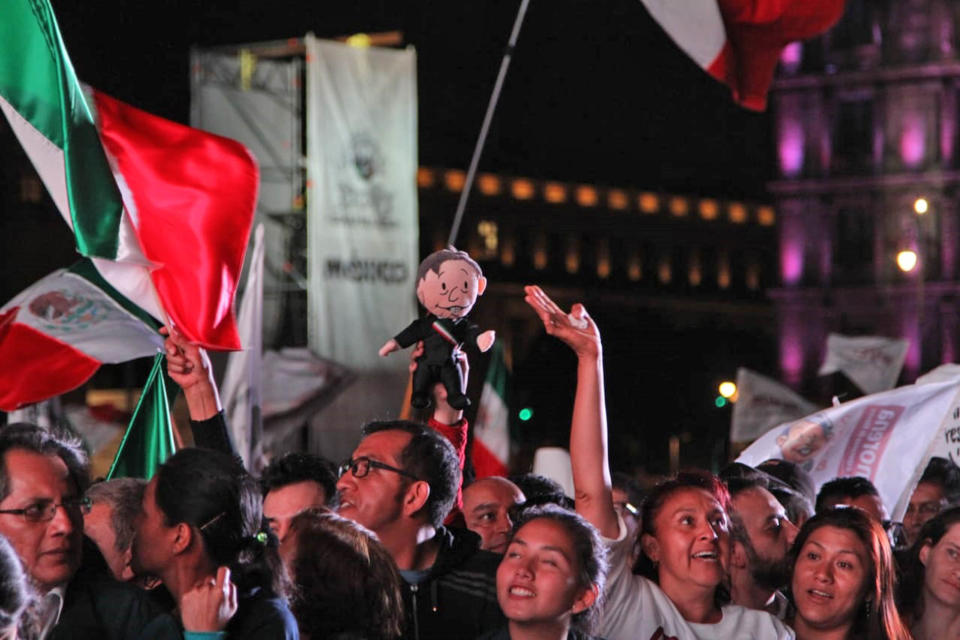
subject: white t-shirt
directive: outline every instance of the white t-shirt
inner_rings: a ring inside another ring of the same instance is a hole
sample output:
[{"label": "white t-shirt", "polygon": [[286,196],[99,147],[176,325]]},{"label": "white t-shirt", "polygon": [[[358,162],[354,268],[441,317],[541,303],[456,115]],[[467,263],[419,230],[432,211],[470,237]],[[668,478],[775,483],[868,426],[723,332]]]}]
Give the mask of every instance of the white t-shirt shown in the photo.
[{"label": "white t-shirt", "polygon": [[692,623],[684,619],[667,595],[653,582],[642,576],[633,574],[630,553],[633,541],[627,538],[625,526],[621,518],[618,540],[603,539],[609,550],[610,569],[604,592],[604,603],[597,635],[610,640],[789,640],[795,637],[793,631],[771,614],[735,605],[722,606],[722,620],[713,624]]}]

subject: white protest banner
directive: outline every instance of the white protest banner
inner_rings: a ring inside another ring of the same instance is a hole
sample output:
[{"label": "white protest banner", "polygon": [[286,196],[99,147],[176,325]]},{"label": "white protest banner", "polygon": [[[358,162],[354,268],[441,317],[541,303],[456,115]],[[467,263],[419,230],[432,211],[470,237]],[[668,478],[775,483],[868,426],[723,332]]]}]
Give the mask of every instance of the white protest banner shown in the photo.
[{"label": "white protest banner", "polygon": [[918,377],[914,384],[925,384],[950,380],[955,380],[960,377],[960,365],[953,363],[947,363],[941,365]]},{"label": "white protest banner", "polygon": [[818,373],[822,375],[834,373],[839,371],[843,373],[867,394],[876,393],[893,388],[902,368],[909,344],[908,340],[872,336],[850,337],[832,333],[828,335],[826,357]]},{"label": "white protest banner", "polygon": [[736,373],[737,399],[733,407],[730,437],[731,442],[751,442],[765,433],[774,426],[813,413],[818,407],[787,387],[772,379],[741,366]]},{"label": "white protest banner", "polygon": [[418,254],[416,64],[414,49],[396,50],[373,47],[357,47],[306,37],[307,65],[308,245],[308,339],[312,351],[359,371],[387,368],[406,371],[406,358],[379,358],[378,347],[417,317],[414,298]]},{"label": "white protest banner", "polygon": [[737,461],[753,467],[770,458],[784,459],[799,464],[810,473],[818,491],[821,485],[837,477],[862,476],[873,482],[889,512],[896,521],[902,518],[911,494],[928,461],[944,440],[944,434],[953,431],[960,441],[960,380],[905,386],[886,392],[863,397],[774,428],[741,453]]}]

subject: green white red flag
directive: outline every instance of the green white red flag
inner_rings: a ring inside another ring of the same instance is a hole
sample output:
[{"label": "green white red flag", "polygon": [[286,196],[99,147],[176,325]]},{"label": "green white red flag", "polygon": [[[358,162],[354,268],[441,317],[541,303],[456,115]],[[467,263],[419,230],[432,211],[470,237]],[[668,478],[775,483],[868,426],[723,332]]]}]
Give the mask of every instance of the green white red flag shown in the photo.
[{"label": "green white red flag", "polygon": [[75,75],[47,0],[10,0],[4,4],[4,18],[0,23],[0,106],[76,238],[78,252],[89,257],[103,277],[124,296],[163,322],[171,322],[188,338],[212,349],[240,348],[232,307],[257,198],[258,172],[253,156],[239,143],[154,116],[93,90],[88,100]]},{"label": "green white red flag", "polygon": [[69,391],[81,385],[93,375],[102,363],[117,363],[155,354],[163,345],[156,321],[113,289],[99,274],[89,261],[84,260],[67,270],[58,270],[29,287],[0,308],[0,409],[10,411]]},{"label": "green white red flag", "polygon": [[765,110],[767,96],[781,52],[791,42],[811,38],[827,30],[842,17],[845,0],[641,0],[646,9],[678,46],[709,74],[729,87],[734,100],[744,107],[755,110]]},{"label": "green white red flag", "polygon": [[107,479],[127,477],[150,479],[164,462],[176,451],[169,408],[168,387],[174,384],[165,377],[165,358],[162,352],[156,355],[153,367],[142,392],[133,416],[107,475]]},{"label": "green white red flag", "polygon": [[509,410],[506,398],[509,374],[503,355],[503,347],[499,341],[492,346],[490,363],[482,390],[473,432],[472,461],[477,478],[492,476],[506,476],[508,471],[510,448],[509,425]]}]

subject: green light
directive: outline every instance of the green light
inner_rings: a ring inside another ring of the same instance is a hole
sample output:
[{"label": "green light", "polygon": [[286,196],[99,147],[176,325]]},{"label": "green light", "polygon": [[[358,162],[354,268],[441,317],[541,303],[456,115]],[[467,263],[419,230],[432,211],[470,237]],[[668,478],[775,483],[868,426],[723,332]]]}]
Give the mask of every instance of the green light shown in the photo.
[{"label": "green light", "polygon": [[717,396],[715,400],[715,406],[718,408],[723,408],[727,403],[727,399],[722,396]]},{"label": "green light", "polygon": [[532,409],[528,408],[524,408],[519,411],[518,417],[522,421],[528,421],[532,418],[533,414]]}]

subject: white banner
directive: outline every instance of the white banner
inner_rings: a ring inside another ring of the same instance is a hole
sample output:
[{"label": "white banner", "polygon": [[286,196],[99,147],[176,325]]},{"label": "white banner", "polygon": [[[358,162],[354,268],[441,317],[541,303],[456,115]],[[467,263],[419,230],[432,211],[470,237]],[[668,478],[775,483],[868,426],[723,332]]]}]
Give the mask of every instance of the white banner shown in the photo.
[{"label": "white banner", "polygon": [[238,316],[238,327],[243,350],[229,353],[222,386],[222,401],[234,446],[249,471],[258,473],[262,467],[262,400],[263,322],[264,275],[264,241],[265,229],[263,223],[259,223],[255,229],[253,250],[242,300]]},{"label": "white banner", "polygon": [[862,476],[872,481],[877,488],[885,505],[895,521],[902,518],[911,494],[930,457],[937,454],[952,433],[960,440],[960,380],[905,386],[886,392],[863,397],[774,428],[745,450],[736,461],[753,467],[770,458],[785,459],[799,464],[811,474],[818,492],[822,484],[837,477]]},{"label": "white banner", "polygon": [[738,397],[733,409],[730,438],[731,442],[752,442],[776,425],[813,413],[818,407],[787,387],[774,380],[746,368],[740,367],[737,372],[736,384]]},{"label": "white banner", "polygon": [[416,318],[415,279],[418,262],[418,240],[415,52],[410,48],[400,51],[373,47],[361,48],[306,37],[307,60],[308,243],[309,280],[308,343],[316,353],[359,370],[408,367],[406,358],[379,358],[377,348]]},{"label": "white banner", "polygon": [[901,371],[909,344],[907,340],[873,336],[851,337],[831,333],[828,337],[826,358],[819,371],[820,376],[841,371],[861,389],[867,394],[876,393],[890,389],[894,387]]}]

